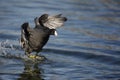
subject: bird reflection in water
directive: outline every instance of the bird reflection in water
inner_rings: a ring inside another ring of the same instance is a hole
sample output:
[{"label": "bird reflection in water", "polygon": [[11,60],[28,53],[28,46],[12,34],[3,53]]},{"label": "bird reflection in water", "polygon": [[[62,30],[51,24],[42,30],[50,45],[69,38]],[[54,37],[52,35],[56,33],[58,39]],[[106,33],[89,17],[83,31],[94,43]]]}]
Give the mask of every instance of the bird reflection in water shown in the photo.
[{"label": "bird reflection in water", "polygon": [[43,79],[42,78],[41,76],[42,70],[38,67],[38,63],[33,63],[31,64],[25,63],[25,67],[23,72],[24,73],[20,74],[20,78],[17,79],[20,80],[45,80]]}]

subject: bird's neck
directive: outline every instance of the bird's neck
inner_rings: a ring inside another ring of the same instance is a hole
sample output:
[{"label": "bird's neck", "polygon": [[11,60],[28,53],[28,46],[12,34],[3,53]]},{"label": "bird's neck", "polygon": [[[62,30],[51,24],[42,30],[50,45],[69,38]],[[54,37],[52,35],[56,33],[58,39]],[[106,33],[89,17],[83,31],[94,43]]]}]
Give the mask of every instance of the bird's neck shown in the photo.
[{"label": "bird's neck", "polygon": [[35,28],[40,29],[38,28],[42,28],[42,26],[38,25],[36,25]]}]

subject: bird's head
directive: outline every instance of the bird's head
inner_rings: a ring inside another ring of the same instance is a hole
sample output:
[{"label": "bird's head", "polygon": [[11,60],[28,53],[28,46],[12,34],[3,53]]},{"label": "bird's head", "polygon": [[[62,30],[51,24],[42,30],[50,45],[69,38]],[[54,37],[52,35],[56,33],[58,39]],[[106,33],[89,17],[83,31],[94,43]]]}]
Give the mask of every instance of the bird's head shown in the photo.
[{"label": "bird's head", "polygon": [[56,30],[57,29],[51,29],[51,35],[57,36],[58,34]]}]

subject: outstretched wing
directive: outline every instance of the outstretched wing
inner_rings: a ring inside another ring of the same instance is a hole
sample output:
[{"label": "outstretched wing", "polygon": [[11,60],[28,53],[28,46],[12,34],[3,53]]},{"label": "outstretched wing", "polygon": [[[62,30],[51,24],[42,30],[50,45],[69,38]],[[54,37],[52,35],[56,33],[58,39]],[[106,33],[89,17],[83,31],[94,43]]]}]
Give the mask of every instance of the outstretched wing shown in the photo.
[{"label": "outstretched wing", "polygon": [[23,23],[21,27],[21,35],[20,44],[22,48],[25,48],[25,46],[28,42],[29,34],[30,26],[29,28],[29,23],[25,22],[27,23]]},{"label": "outstretched wing", "polygon": [[67,22],[67,18],[65,17],[60,16],[63,14],[53,15],[55,16],[50,16],[47,14],[43,14],[39,19],[39,21],[41,25],[49,28],[50,29],[55,29],[62,26],[63,25],[66,20]]}]

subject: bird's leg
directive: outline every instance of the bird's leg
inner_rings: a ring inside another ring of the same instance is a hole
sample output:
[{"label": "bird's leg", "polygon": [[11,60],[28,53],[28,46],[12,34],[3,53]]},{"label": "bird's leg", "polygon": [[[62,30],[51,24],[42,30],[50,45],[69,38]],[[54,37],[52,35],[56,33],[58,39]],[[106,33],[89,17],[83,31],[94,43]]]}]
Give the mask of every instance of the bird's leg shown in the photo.
[{"label": "bird's leg", "polygon": [[40,52],[36,52],[35,57],[37,59],[41,60],[45,60],[46,58],[44,56],[40,55],[37,54]]},{"label": "bird's leg", "polygon": [[25,55],[27,55],[27,57],[30,57],[30,53],[29,52],[25,52]]},{"label": "bird's leg", "polygon": [[28,58],[34,59],[35,57],[35,56],[30,54],[30,52],[25,52],[25,56],[26,54]]},{"label": "bird's leg", "polygon": [[37,53],[34,55],[31,54],[27,52],[25,54],[29,57],[27,58],[35,59],[39,58],[38,53]]},{"label": "bird's leg", "polygon": [[35,57],[36,59],[37,57],[39,52],[36,52]]}]

